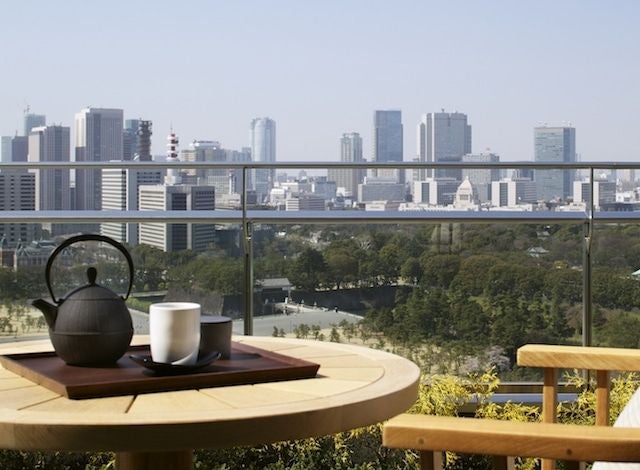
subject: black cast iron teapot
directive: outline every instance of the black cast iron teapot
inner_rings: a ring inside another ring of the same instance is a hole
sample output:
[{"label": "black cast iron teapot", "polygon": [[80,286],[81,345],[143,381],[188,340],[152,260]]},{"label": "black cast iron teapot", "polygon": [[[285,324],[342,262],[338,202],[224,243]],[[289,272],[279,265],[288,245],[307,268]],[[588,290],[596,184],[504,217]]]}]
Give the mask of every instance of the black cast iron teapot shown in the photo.
[{"label": "black cast iron teapot", "polygon": [[[68,364],[82,366],[114,364],[128,349],[133,333],[132,319],[125,302],[131,292],[133,281],[133,264],[130,254],[121,244],[105,236],[92,234],[86,234],[69,238],[54,250],[48,260],[45,272],[45,278],[48,290],[55,304],[39,299],[33,301],[32,305],[42,311],[49,327],[49,334],[56,353]],[[87,269],[88,284],[74,289],[61,298],[56,300],[50,280],[51,267],[57,255],[72,244],[81,241],[99,241],[108,243],[122,252],[128,262],[129,272],[129,284],[126,296],[122,297],[107,288],[96,284],[97,271],[93,266]]]}]

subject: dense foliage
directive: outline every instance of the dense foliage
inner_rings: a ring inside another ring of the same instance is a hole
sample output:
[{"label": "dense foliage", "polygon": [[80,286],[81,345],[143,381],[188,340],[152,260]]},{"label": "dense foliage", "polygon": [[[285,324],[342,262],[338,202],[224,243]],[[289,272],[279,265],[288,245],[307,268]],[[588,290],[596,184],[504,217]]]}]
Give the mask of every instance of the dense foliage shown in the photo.
[{"label": "dense foliage", "polygon": [[[216,451],[200,450],[195,453],[194,468],[202,470],[233,470],[237,469],[254,470],[359,470],[418,469],[418,458],[414,452],[388,449],[381,447],[381,424],[325,437]],[[504,404],[494,403],[491,398],[500,383],[495,373],[489,372],[464,378],[448,375],[433,375],[424,378],[419,390],[419,397],[411,412],[415,413],[453,416],[458,415],[462,403],[477,402],[476,416],[480,418],[525,421],[540,421],[540,413],[538,407],[509,402]],[[98,454],[82,454],[0,451],[0,468],[7,470],[38,469],[63,470],[71,469],[104,470],[113,468],[113,455],[108,453]],[[587,384],[577,375],[570,375],[567,380],[580,390],[576,400],[558,405],[559,422],[593,425],[595,418],[595,396],[593,384]],[[615,419],[638,385],[637,375],[625,374],[612,380],[611,403],[611,420]],[[491,468],[489,459],[484,456],[446,454],[446,470],[466,469],[482,470]],[[539,467],[536,459],[519,459],[518,470],[532,470]]]}]

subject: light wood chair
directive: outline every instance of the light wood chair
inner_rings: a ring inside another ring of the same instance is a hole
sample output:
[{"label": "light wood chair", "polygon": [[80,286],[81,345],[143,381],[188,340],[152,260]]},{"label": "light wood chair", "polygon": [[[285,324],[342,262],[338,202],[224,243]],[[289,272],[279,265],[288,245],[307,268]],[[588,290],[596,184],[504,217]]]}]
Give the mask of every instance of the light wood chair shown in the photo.
[{"label": "light wood chair", "polygon": [[[442,451],[492,455],[495,469],[508,469],[514,466],[513,456],[542,458],[542,470],[554,470],[556,460],[565,461],[565,469],[580,469],[585,465],[579,462],[601,461],[612,462],[640,462],[640,428],[622,427],[609,427],[609,388],[611,371],[640,371],[640,350],[546,345],[525,345],[518,350],[517,363],[521,366],[540,367],[544,369],[542,423],[514,422],[483,419],[403,414],[393,418],[383,426],[383,445],[392,448],[414,449],[420,451],[422,469],[439,469],[442,465]],[[558,369],[578,369],[595,371],[596,385],[596,426],[587,426],[555,423]],[[640,396],[637,392],[633,399]]]}]

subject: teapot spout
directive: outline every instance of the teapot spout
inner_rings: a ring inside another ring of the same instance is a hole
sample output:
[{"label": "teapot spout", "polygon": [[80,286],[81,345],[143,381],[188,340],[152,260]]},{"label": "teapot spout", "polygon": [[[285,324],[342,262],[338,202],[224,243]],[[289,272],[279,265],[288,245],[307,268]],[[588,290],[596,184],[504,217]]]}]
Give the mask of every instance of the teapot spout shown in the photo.
[{"label": "teapot spout", "polygon": [[42,299],[36,299],[31,302],[32,305],[41,311],[44,315],[47,324],[51,330],[54,330],[58,311],[58,307]]}]

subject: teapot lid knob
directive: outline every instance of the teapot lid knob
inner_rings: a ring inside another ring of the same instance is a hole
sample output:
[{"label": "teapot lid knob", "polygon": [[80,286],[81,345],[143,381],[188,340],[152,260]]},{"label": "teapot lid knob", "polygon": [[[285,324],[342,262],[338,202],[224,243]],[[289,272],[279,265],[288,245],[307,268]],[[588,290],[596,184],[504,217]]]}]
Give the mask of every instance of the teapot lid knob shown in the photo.
[{"label": "teapot lid knob", "polygon": [[90,285],[95,285],[96,278],[97,276],[97,272],[96,268],[90,266],[87,270],[87,277]]}]

